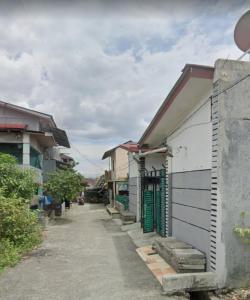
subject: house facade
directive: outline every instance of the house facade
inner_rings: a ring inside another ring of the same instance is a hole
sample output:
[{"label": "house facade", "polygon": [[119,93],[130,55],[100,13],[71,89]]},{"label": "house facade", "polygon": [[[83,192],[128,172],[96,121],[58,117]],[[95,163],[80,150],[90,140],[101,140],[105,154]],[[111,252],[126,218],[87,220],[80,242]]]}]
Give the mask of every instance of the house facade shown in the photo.
[{"label": "house facade", "polygon": [[135,146],[133,145],[137,145],[131,141],[125,143],[113,148],[109,150],[104,153],[102,159],[109,158],[109,169],[106,175],[108,182],[108,193],[110,204],[114,207],[116,197],[120,194],[128,197],[128,177],[129,167],[128,156],[129,148]]},{"label": "house facade", "polygon": [[[234,287],[246,286],[250,284],[250,250],[233,230],[239,224],[249,227],[250,223],[242,222],[242,215],[250,212],[250,204],[248,196],[250,192],[249,184],[250,150],[249,130],[250,108],[249,99],[250,93],[249,86],[250,62],[217,60],[214,67],[195,65],[185,65],[181,75],[139,141],[140,149],[147,147],[161,150],[166,146],[165,161],[165,186],[159,187],[159,195],[163,195],[165,190],[165,201],[160,210],[160,214],[150,212],[149,207],[157,207],[157,189],[153,198],[153,192],[147,190],[148,185],[160,180],[146,178],[146,182],[141,179],[141,191],[140,202],[142,221],[144,228],[150,223],[150,217],[157,224],[159,217],[165,219],[165,236],[172,236],[191,245],[206,254],[206,269],[216,273],[219,287],[229,286]],[[150,229],[155,230],[151,225]],[[160,176],[156,174],[155,178]]]},{"label": "house facade", "polygon": [[59,162],[63,164],[58,146],[66,147],[70,147],[66,133],[62,130],[57,128],[56,124],[51,115],[46,114],[28,109],[8,103],[0,101],[0,151],[6,153],[14,155],[17,159],[20,166],[24,168],[31,168],[35,172],[37,183],[42,184],[48,172],[55,171]]},{"label": "house facade", "polygon": [[164,168],[164,165],[166,160],[165,158],[166,156],[164,152],[160,153],[150,153],[150,149],[139,150],[139,145],[137,145],[137,148],[133,149],[128,152],[129,168],[129,209],[136,217],[136,221],[139,222],[143,220],[142,211],[143,213],[141,200],[142,196],[142,189],[143,185],[142,181],[146,174],[152,174],[154,177],[154,173]]}]

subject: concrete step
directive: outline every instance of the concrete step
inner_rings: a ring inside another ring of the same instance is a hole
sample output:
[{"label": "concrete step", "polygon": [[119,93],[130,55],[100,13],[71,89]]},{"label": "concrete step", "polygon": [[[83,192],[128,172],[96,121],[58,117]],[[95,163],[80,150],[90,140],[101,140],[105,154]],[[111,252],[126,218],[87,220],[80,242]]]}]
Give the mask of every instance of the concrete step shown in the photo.
[{"label": "concrete step", "polygon": [[124,231],[136,230],[140,230],[141,229],[141,225],[140,222],[136,222],[136,223],[133,222],[129,224],[124,224],[121,226],[121,230]]},{"label": "concrete step", "polygon": [[133,241],[136,246],[138,247],[142,247],[146,246],[151,245],[154,240],[155,239],[157,235],[155,232],[149,233],[143,233],[143,230],[139,227],[137,225],[137,229],[132,229],[127,231],[128,234]]},{"label": "concrete step", "polygon": [[178,293],[200,291],[209,291],[218,289],[217,285],[217,281],[216,274],[212,272],[201,272],[199,273],[194,273],[176,274],[172,274],[163,276],[162,281],[163,293],[167,295],[173,295]]},{"label": "concrete step", "polygon": [[133,221],[123,221],[122,224],[126,226],[126,225],[130,225],[136,223]]},{"label": "concrete step", "polygon": [[107,211],[110,215],[112,219],[120,219],[120,214],[116,208],[112,207],[109,205],[107,205],[106,208]]},{"label": "concrete step", "polygon": [[128,211],[122,211],[120,212],[121,218],[123,221],[124,222],[136,222],[136,216],[132,213]]},{"label": "concrete step", "polygon": [[115,207],[120,214],[122,211],[125,211],[124,205],[121,203],[117,201],[115,201]]},{"label": "concrete step", "polygon": [[123,219],[123,224],[127,224],[129,222],[133,223],[136,222],[136,216],[132,213],[125,209],[123,204],[117,201],[115,201],[115,207],[120,214],[121,216],[122,221]]},{"label": "concrete step", "polygon": [[203,253],[196,249],[192,248],[192,246],[184,242],[179,241],[172,237],[170,238],[157,238],[153,243],[153,247],[159,255],[163,258],[174,268],[176,272],[180,273],[184,273],[205,272],[205,265],[206,261],[205,256]]}]

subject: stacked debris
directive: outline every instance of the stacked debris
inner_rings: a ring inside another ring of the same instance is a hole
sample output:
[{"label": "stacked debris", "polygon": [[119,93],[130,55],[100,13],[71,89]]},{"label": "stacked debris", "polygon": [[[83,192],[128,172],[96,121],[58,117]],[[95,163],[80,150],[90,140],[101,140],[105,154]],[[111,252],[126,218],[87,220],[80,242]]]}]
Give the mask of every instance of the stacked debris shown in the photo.
[{"label": "stacked debris", "polygon": [[168,263],[174,268],[177,273],[184,273],[205,272],[205,263],[206,265],[205,255],[201,252],[194,248],[190,245],[184,242],[179,241],[172,237],[168,238],[158,238],[154,241],[152,246],[161,257],[165,259],[167,263]]}]

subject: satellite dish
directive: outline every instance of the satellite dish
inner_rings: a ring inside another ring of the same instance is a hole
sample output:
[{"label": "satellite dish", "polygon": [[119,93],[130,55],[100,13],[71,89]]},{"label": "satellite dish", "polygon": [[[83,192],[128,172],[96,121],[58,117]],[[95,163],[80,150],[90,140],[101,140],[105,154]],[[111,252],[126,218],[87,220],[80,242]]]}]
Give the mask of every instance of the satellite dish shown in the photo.
[{"label": "satellite dish", "polygon": [[238,47],[238,48],[244,52],[249,52],[250,48],[250,10],[249,10],[240,18],[235,27],[234,34],[234,38],[235,42]]}]

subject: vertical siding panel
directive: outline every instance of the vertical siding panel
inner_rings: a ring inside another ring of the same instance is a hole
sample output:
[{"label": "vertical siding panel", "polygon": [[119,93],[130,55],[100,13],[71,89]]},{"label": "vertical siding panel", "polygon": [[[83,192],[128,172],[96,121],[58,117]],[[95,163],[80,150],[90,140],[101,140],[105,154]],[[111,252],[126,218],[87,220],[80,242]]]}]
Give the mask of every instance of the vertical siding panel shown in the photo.
[{"label": "vertical siding panel", "polygon": [[217,227],[217,203],[218,199],[217,194],[217,189],[218,179],[217,172],[218,150],[218,116],[219,110],[218,101],[219,85],[218,81],[213,84],[213,91],[212,106],[212,134],[213,138],[212,151],[212,165],[211,180],[212,184],[211,195],[211,206],[214,209],[210,211],[210,218],[211,222],[210,233],[210,255],[208,261],[208,268],[216,272],[216,253],[217,247],[216,243]]},{"label": "vertical siding panel", "polygon": [[170,231],[170,215],[169,198],[169,179],[168,160],[168,156],[166,156],[166,192],[166,204],[165,215],[166,221],[165,219],[166,229],[166,236],[170,236],[171,232]]}]

